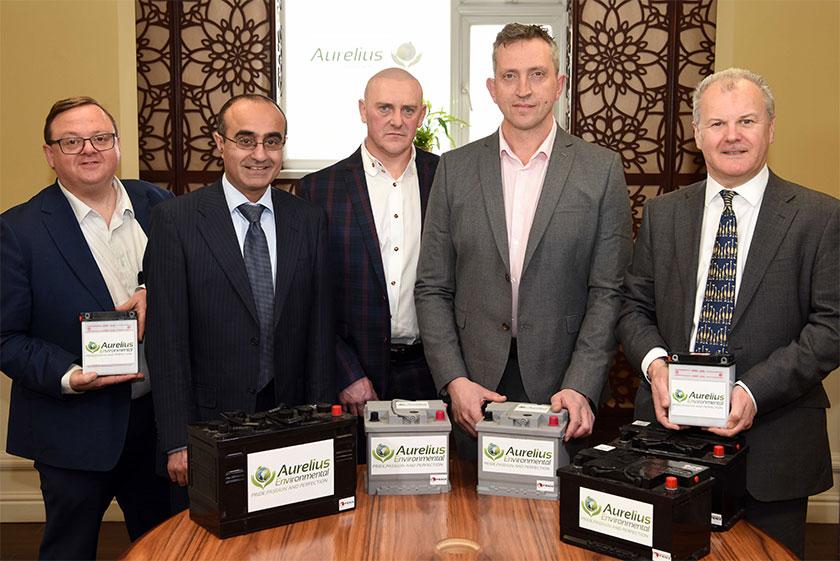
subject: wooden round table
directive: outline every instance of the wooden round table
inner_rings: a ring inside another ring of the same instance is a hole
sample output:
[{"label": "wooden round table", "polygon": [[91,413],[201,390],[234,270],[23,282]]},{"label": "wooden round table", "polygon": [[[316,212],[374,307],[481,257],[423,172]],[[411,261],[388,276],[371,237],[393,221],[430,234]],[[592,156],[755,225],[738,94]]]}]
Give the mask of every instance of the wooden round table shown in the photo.
[{"label": "wooden round table", "polygon": [[[355,510],[221,540],[191,521],[187,510],[176,515],[141,537],[120,558],[127,560],[193,560],[197,561],[342,560],[477,560],[609,560],[614,558],[563,543],[559,536],[559,501],[477,495],[475,466],[452,461],[450,479],[453,489],[449,494],[409,496],[370,496],[364,490],[365,466],[359,467]],[[790,551],[747,522],[741,520],[730,531],[711,534],[711,551],[703,561],[736,561],[766,559],[784,561],[797,559]]]}]

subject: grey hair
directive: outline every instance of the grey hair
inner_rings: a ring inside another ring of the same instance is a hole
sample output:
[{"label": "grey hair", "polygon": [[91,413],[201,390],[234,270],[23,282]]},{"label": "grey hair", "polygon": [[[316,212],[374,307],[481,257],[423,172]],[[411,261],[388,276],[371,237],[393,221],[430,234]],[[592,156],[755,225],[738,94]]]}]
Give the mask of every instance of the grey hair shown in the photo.
[{"label": "grey hair", "polygon": [[555,73],[559,74],[560,70],[560,51],[554,39],[545,27],[537,25],[529,25],[517,23],[508,23],[504,27],[497,35],[493,47],[493,53],[492,58],[494,75],[497,67],[497,54],[500,47],[505,47],[512,43],[534,39],[538,39],[548,44],[551,50],[551,56],[553,64],[555,68]]},{"label": "grey hair", "polygon": [[775,115],[775,101],[771,89],[766,81],[761,75],[745,69],[737,68],[728,68],[708,76],[701,81],[693,93],[692,102],[693,123],[698,126],[700,122],[700,100],[703,94],[712,84],[720,82],[724,91],[730,91],[735,88],[738,81],[745,80],[751,82],[757,86],[762,94],[767,115],[771,120]]}]

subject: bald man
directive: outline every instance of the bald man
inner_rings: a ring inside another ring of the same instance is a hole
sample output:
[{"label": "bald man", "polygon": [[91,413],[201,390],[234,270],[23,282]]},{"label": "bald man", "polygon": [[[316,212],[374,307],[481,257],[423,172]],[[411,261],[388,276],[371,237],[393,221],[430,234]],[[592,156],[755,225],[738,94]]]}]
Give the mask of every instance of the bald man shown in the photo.
[{"label": "bald man", "polygon": [[351,413],[361,414],[366,401],[381,399],[432,399],[437,394],[423,354],[413,296],[423,217],[439,157],[413,147],[413,138],[426,113],[421,85],[410,73],[398,68],[388,68],[371,77],[358,104],[361,121],[367,125],[367,135],[359,148],[348,158],[301,179],[297,186],[297,194],[325,208],[329,219],[329,259],[333,281],[336,319],[336,375],[341,401]]}]

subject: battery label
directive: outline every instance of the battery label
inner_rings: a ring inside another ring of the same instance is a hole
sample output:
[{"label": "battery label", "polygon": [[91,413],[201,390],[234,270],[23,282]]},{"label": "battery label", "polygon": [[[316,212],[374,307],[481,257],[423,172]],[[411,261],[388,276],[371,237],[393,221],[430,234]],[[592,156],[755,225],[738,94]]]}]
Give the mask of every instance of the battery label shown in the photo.
[{"label": "battery label", "polygon": [[550,410],[550,405],[543,405],[527,403],[521,403],[514,408],[513,411],[519,413],[535,413],[539,414],[548,413]]},{"label": "battery label", "polygon": [[671,380],[671,403],[670,414],[675,415],[721,419],[725,419],[728,415],[728,379],[721,382],[714,382],[695,380]]},{"label": "battery label", "polygon": [[371,475],[414,474],[427,473],[439,474],[448,472],[448,434],[442,435],[418,436],[403,436],[399,435],[383,437],[370,436],[370,454],[369,467]]},{"label": "battery label", "polygon": [[395,401],[393,406],[395,410],[425,410],[429,409],[429,405],[428,401]]},{"label": "battery label", "polygon": [[519,475],[527,475],[551,478],[555,478],[555,459],[554,455],[555,441],[544,439],[510,438],[498,436],[481,434],[479,442],[483,471]]},{"label": "battery label", "polygon": [[651,547],[653,532],[653,504],[638,501],[580,486],[579,491],[579,527],[593,531]]},{"label": "battery label", "polygon": [[320,441],[247,454],[248,484],[248,513],[327,496],[334,495],[334,439]]}]

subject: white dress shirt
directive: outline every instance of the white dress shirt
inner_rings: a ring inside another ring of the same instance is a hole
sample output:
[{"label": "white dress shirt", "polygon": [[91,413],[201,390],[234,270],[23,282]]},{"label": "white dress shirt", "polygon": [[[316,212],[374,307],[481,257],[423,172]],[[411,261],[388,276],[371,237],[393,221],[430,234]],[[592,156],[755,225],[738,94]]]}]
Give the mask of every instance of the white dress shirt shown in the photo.
[{"label": "white dress shirt", "polygon": [[231,184],[225,174],[222,179],[223,190],[237,238],[240,250],[244,259],[244,249],[245,237],[251,224],[238,208],[241,204],[262,205],[267,208],[261,213],[260,224],[265,234],[268,246],[270,258],[273,283],[276,289],[277,253],[276,227],[270,186],[256,203],[253,203]]},{"label": "white dress shirt", "polygon": [[369,197],[379,243],[390,307],[391,341],[397,344],[411,344],[419,341],[419,330],[414,299],[414,289],[419,254],[422,219],[419,182],[415,162],[416,153],[413,145],[410,161],[400,178],[393,178],[382,163],[370,154],[363,141],[361,151]]},{"label": "white dress shirt", "polygon": [[524,165],[509,146],[500,127],[499,134],[502,184],[509,249],[510,275],[512,298],[511,323],[511,335],[516,338],[518,330],[518,297],[526,250],[530,232],[541,193],[557,130],[557,124],[555,120],[550,132],[528,162]]},{"label": "white dress shirt", "polygon": [[[765,165],[756,176],[745,183],[732,189],[736,194],[731,203],[736,216],[738,237],[737,250],[735,296],[736,305],[743,274],[761,205],[769,177],[769,168]],[[724,209],[724,202],[719,194],[723,187],[709,175],[706,183],[704,212],[701,232],[696,281],[696,296],[693,316],[689,350],[694,348],[710,262],[721,214]],[[647,378],[647,370],[651,363],[658,358],[666,357],[668,353],[664,349],[657,347],[648,352],[642,362],[642,371]],[[739,381],[735,383],[745,389],[755,403],[755,399],[747,386]]]},{"label": "white dress shirt", "polygon": [[[69,191],[58,181],[59,187],[69,203],[115,305],[124,304],[140,287],[138,283],[138,274],[142,269],[142,261],[147,241],[147,236],[135,218],[132,203],[122,183],[115,177],[113,185],[116,195],[115,208],[109,224],[94,210]],[[138,347],[139,370],[145,374],[145,380],[132,383],[132,398],[140,397],[150,391],[150,386],[142,341]],[[69,379],[72,371],[79,369],[80,365],[72,365],[62,378],[62,392],[68,394],[79,393],[70,388]]]}]

